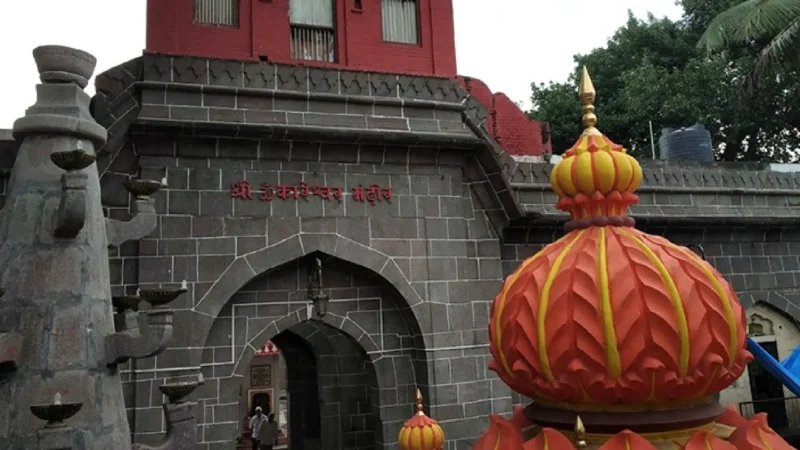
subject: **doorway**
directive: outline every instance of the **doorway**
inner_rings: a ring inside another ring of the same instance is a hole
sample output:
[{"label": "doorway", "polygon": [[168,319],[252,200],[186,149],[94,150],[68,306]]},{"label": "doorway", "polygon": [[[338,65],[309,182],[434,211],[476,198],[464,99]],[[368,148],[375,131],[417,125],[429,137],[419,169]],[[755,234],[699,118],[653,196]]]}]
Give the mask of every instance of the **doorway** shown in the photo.
[{"label": "doorway", "polygon": [[240,408],[246,412],[247,425],[244,429],[238,447],[244,450],[250,442],[249,418],[255,413],[255,408],[260,406],[265,414],[274,413],[279,431],[277,449],[296,450],[375,450],[378,441],[378,423],[375,419],[377,403],[377,379],[371,362],[356,342],[337,329],[320,321],[310,320],[298,324],[274,336],[265,347],[272,348],[267,352],[259,350],[254,355],[244,378]]},{"label": "doorway", "polygon": [[[748,371],[750,383],[750,388],[752,396],[754,414],[762,413],[767,413],[770,427],[776,431],[788,428],[789,422],[785,401],[785,395],[783,387],[779,380],[766,371],[760,364],[754,362],[748,365]],[[759,342],[759,344],[774,358],[779,361],[778,350],[776,341]]]}]

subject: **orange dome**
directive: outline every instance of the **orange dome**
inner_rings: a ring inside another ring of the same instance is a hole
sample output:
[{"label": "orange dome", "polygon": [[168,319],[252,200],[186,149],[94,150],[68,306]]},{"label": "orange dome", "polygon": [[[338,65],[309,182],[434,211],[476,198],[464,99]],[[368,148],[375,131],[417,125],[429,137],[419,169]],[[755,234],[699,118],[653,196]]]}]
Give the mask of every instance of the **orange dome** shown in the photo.
[{"label": "orange dome", "polygon": [[521,430],[516,424],[499,416],[490,416],[490,427],[473,446],[473,450],[571,450],[593,448],[600,450],[652,450],[668,448],[678,450],[793,450],[791,446],[766,424],[766,415],[760,414],[750,419],[743,418],[735,410],[729,414],[736,417],[733,424],[721,419],[717,423],[727,425],[727,429],[719,429],[713,426],[698,430],[682,437],[672,436],[668,433],[657,433],[653,435],[641,435],[628,430],[624,430],[613,435],[587,435],[576,422],[576,431],[570,439],[563,432],[550,428],[541,428],[535,437],[525,442],[521,438]]},{"label": "orange dome", "polygon": [[[751,358],[747,351],[744,312],[734,291],[717,270],[688,249],[635,229],[633,220],[626,216],[626,208],[638,200],[633,191],[641,181],[641,166],[594,128],[595,119],[591,105],[584,107],[587,129],[572,151],[553,169],[552,186],[560,198],[558,206],[572,214],[565,236],[522,263],[516,271],[507,278],[493,304],[490,326],[491,367],[509,387],[541,404],[576,410],[649,410],[699,404],[736,381]],[[594,98],[593,87],[590,96],[583,92],[584,103]]]},{"label": "orange dome", "polygon": [[405,422],[398,435],[398,443],[401,450],[442,450],[444,443],[444,434],[442,429],[436,421],[424,414],[423,407],[423,401],[421,393],[418,389],[416,394],[417,408],[417,413]]}]

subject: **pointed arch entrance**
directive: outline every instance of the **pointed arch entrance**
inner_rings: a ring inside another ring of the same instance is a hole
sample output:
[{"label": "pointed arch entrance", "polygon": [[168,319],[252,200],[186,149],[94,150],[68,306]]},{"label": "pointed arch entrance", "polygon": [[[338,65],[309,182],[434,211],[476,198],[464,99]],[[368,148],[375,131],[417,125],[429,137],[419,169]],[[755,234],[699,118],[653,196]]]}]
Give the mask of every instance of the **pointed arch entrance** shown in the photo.
[{"label": "pointed arch entrance", "polygon": [[[420,387],[426,395],[428,370],[421,332],[410,308],[393,286],[375,272],[321,252],[315,252],[280,266],[252,279],[230,298],[213,323],[204,347],[203,370],[215,378],[219,386],[218,404],[227,404],[235,417],[205,416],[204,429],[229,421],[239,424],[231,439],[244,432],[253,389],[251,382],[253,365],[265,361],[255,354],[270,340],[280,350],[281,358],[273,373],[276,379],[271,386],[258,388],[269,389],[272,405],[278,405],[285,399],[289,450],[324,449],[370,450],[391,448],[397,431],[408,414],[415,390]],[[318,318],[307,298],[307,265],[317,257],[323,261],[323,287],[330,297],[327,314]]]}]

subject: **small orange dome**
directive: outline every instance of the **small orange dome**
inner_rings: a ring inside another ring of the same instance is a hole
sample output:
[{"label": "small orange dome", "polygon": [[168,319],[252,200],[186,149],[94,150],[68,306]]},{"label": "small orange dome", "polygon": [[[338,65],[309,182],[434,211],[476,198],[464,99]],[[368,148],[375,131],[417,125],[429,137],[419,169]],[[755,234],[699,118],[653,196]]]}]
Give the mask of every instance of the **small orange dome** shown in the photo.
[{"label": "small orange dome", "polygon": [[423,399],[420,391],[417,389],[416,400],[417,413],[405,422],[398,435],[398,443],[401,450],[442,450],[444,443],[444,432],[437,422],[424,414],[423,407]]},{"label": "small orange dome", "polygon": [[[733,289],[713,267],[688,249],[635,229],[633,220],[625,215],[627,207],[639,201],[633,192],[641,180],[641,169],[638,163],[594,129],[593,107],[584,105],[584,123],[588,127],[574,149],[554,168],[553,187],[561,198],[558,205],[572,214],[565,236],[522,263],[516,271],[507,278],[493,304],[490,327],[491,367],[509,387],[543,404],[570,410],[650,410],[694,405],[708,400],[710,396],[732,384],[743,372],[751,357],[747,351],[744,312]],[[583,103],[594,100],[594,90],[584,71]]]}]

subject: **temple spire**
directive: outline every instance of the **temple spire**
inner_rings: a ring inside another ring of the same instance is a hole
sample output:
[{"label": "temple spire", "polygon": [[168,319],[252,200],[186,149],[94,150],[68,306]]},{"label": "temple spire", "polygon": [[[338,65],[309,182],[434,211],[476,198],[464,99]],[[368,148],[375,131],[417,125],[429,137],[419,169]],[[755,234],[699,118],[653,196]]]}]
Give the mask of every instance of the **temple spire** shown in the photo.
[{"label": "temple spire", "polygon": [[601,133],[596,129],[597,119],[595,112],[594,102],[596,98],[596,92],[586,66],[583,66],[579,87],[579,98],[583,106],[582,109],[583,113],[582,122],[584,129],[583,135],[600,135]]},{"label": "temple spire", "polygon": [[586,432],[585,427],[581,418],[577,416],[574,428],[575,436],[575,444],[577,449],[583,449],[587,448],[586,436]]},{"label": "temple spire", "polygon": [[416,414],[422,416],[420,415],[425,415],[424,412],[423,397],[420,390],[418,388],[416,391]]}]

